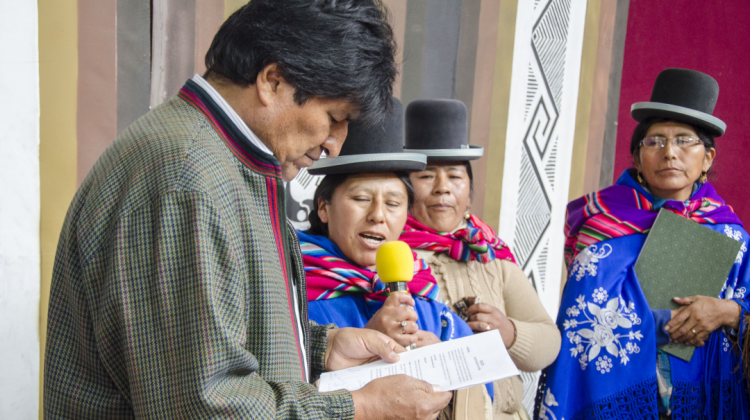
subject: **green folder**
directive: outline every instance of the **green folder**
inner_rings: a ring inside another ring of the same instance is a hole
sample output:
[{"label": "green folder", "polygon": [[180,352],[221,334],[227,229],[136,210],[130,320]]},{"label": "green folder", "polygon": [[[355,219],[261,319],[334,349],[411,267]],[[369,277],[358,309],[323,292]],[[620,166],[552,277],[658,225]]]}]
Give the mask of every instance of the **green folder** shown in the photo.
[{"label": "green folder", "polygon": [[[673,297],[684,297],[698,295],[717,297],[720,292],[735,261],[741,246],[740,242],[700,224],[677,215],[667,210],[661,209],[635,264],[635,271],[648,303],[652,309],[676,309],[681,306],[672,301]],[[696,348],[683,344],[669,343],[659,349],[689,362]]]}]

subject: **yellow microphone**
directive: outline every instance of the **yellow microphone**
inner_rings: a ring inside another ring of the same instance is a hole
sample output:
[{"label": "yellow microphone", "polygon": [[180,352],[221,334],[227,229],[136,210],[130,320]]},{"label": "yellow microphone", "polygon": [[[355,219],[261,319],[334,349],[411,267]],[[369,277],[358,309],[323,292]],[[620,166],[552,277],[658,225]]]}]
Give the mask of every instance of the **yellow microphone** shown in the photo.
[{"label": "yellow microphone", "polygon": [[411,248],[404,241],[391,241],[383,244],[377,249],[376,256],[376,270],[381,281],[388,285],[391,293],[398,292],[404,292],[408,293],[407,283],[412,280],[414,273],[414,260]]}]

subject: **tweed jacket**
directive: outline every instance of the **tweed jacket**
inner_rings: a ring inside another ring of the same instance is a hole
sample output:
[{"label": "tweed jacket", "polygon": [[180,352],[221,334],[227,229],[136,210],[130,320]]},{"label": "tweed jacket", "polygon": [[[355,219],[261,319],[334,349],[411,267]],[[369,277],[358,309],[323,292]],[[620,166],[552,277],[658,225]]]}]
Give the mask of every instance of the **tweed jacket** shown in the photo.
[{"label": "tweed jacket", "polygon": [[[318,393],[312,383],[322,371],[328,327],[308,323],[304,274],[296,234],[284,218],[284,187],[278,162],[252,145],[199,85],[189,80],[179,94],[135,122],[105,151],[81,185],[67,213],[57,251],[51,288],[44,388],[44,418],[156,418],[312,419],[353,418],[354,410],[350,392]],[[293,283],[296,287],[301,323],[298,327],[294,313]],[[300,347],[299,330],[303,334],[306,352]],[[305,353],[311,376],[305,374]]]}]

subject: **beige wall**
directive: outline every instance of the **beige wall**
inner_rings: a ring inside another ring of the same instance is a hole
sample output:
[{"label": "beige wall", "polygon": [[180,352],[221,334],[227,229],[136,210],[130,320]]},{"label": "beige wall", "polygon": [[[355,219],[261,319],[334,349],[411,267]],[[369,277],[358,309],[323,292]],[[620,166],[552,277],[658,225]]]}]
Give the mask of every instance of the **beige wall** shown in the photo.
[{"label": "beige wall", "polygon": [[[38,332],[40,340],[40,389],[43,389],[43,367],[46,336],[49,289],[57,241],[67,209],[77,187],[77,131],[76,127],[78,59],[77,55],[78,29],[77,11],[78,5],[76,0],[40,0],[38,4],[39,26],[40,123],[40,186],[41,212],[40,216],[41,292],[39,307],[40,319]],[[40,419],[42,405],[40,400]]]}]

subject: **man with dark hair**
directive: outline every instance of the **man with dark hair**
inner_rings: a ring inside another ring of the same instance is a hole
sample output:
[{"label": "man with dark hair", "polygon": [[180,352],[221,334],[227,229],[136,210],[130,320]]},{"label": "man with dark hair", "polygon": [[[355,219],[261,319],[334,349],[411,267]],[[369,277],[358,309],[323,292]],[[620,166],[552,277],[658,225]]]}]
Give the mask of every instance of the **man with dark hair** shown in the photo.
[{"label": "man with dark hair", "polygon": [[374,331],[318,326],[308,321],[304,275],[296,234],[284,217],[284,183],[325,153],[338,156],[350,119],[378,122],[388,111],[395,76],[394,45],[384,6],[375,0],[254,0],[231,16],[218,32],[207,55],[206,79],[197,75],[175,96],[134,123],[105,151],[82,184],[71,205],[60,238],[52,281],[45,374],[44,413],[47,418],[270,418],[317,419],[338,418],[435,418],[450,398],[450,393],[436,392],[429,384],[403,375],[379,379],[354,392],[318,393],[311,383],[325,370],[338,370],[379,358],[395,362],[400,346]]}]

